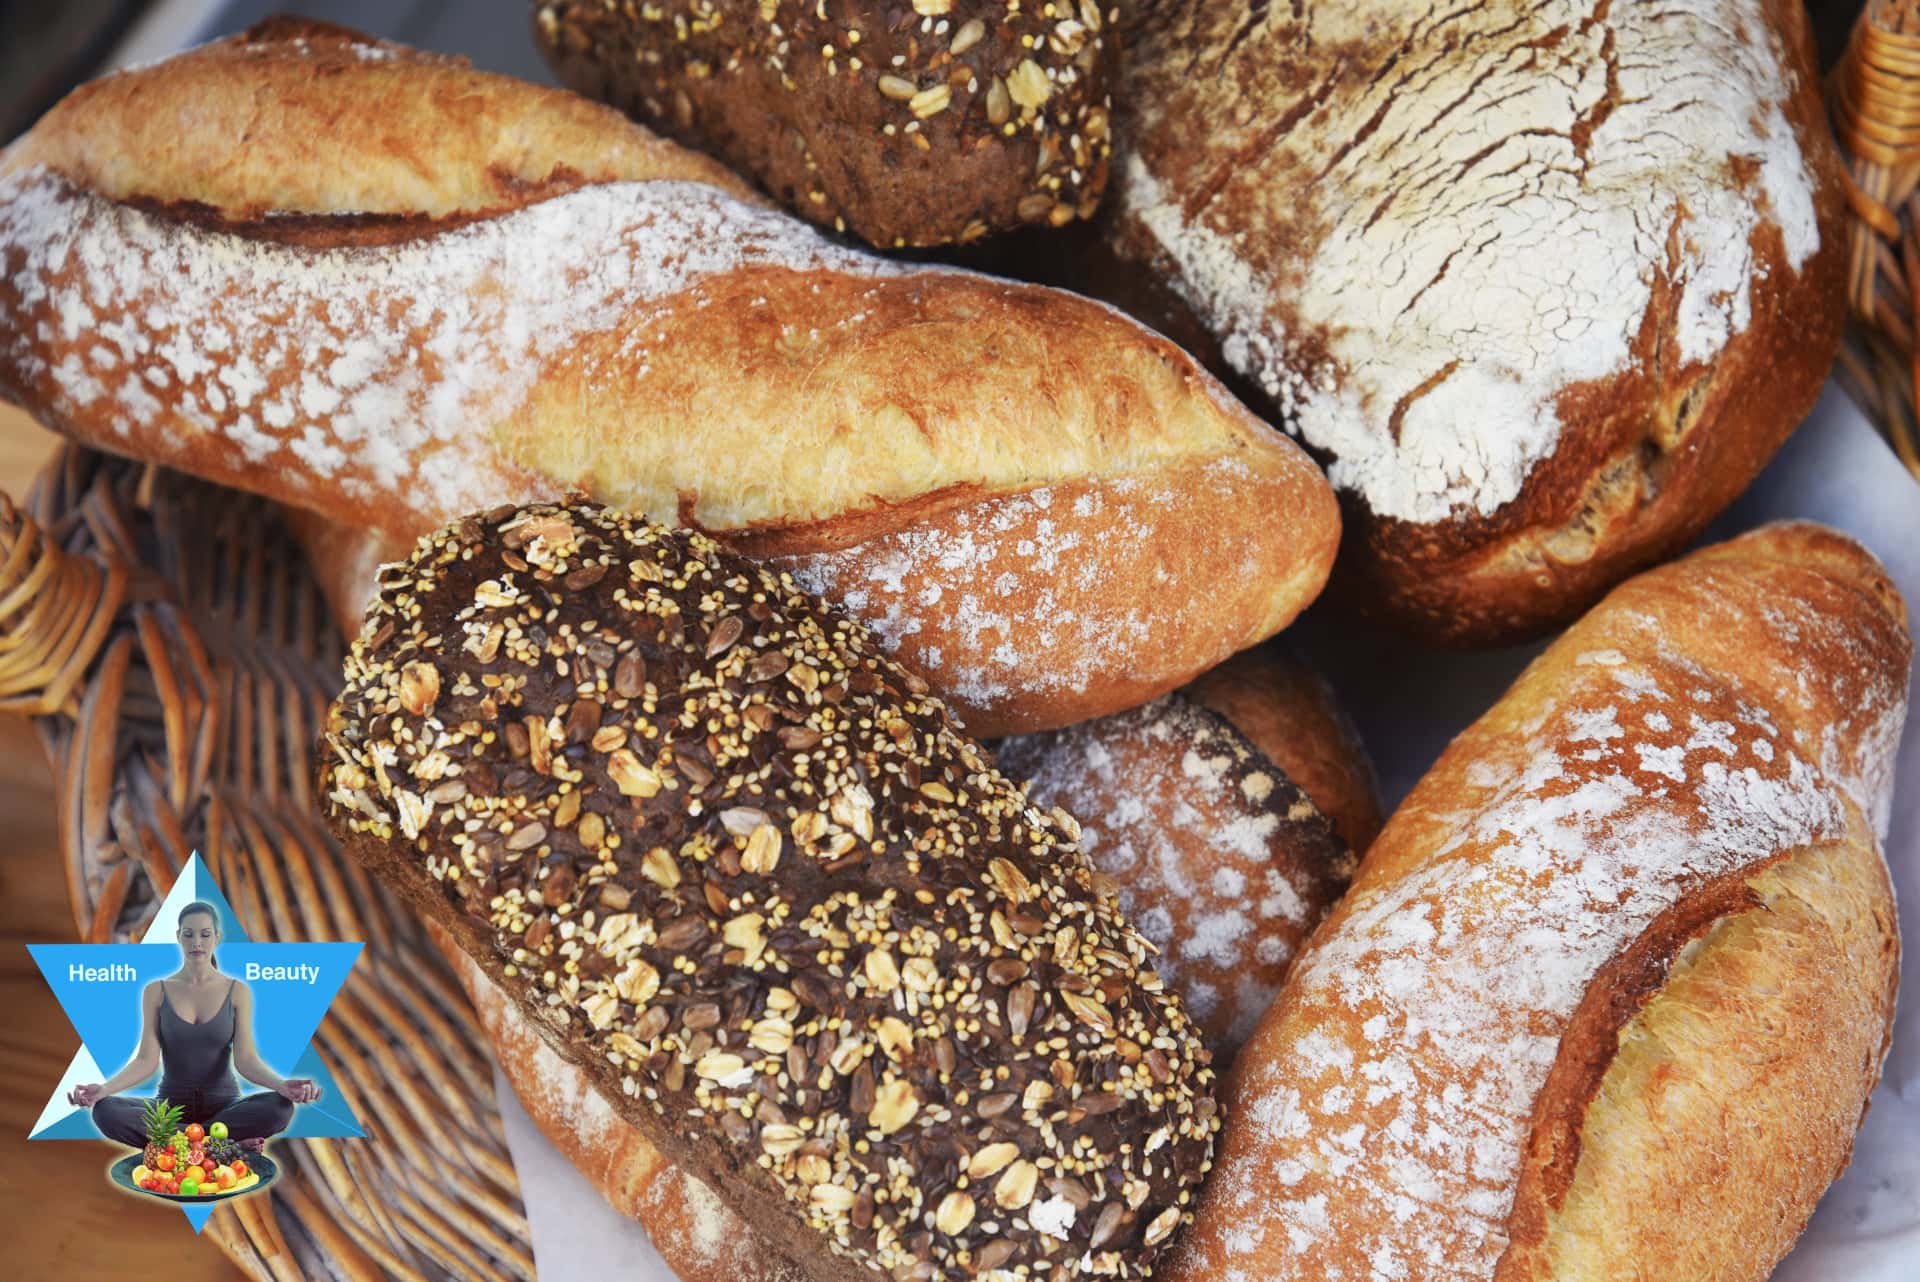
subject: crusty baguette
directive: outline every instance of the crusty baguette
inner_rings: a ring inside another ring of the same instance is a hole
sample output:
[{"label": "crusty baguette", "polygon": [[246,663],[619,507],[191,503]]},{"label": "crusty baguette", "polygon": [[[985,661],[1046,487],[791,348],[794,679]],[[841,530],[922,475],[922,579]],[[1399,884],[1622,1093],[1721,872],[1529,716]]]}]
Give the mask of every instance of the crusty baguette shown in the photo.
[{"label": "crusty baguette", "polygon": [[1792,1244],[1826,1185],[1844,1166],[1888,1043],[1899,939],[1877,832],[1886,822],[1912,652],[1902,601],[1877,563],[1860,546],[1817,526],[1765,528],[1628,581],[1535,661],[1500,702],[1456,740],[1393,816],[1235,1065],[1218,1167],[1167,1274],[1177,1280],[1230,1278],[1762,1279]]},{"label": "crusty baguette", "polygon": [[280,24],[79,90],[0,157],[0,392],[74,438],[262,493],[404,543],[464,511],[573,491],[700,528],[785,567],[871,624],[984,734],[1061,724],[1144,701],[1282,627],[1320,590],[1338,542],[1338,507],[1318,470],[1172,345],[1105,306],[1042,288],[889,262],[839,246],[740,195],[740,184],[602,107],[328,28]]},{"label": "crusty baguette", "polygon": [[[1158,275],[1211,332],[1222,355],[1329,464],[1349,517],[1337,586],[1344,598],[1440,641],[1483,643],[1543,631],[1575,616],[1617,580],[1679,549],[1745,486],[1810,408],[1836,353],[1845,308],[1844,179],[1829,134],[1803,5],[1796,0],[1454,6],[1435,0],[1334,0],[1288,7],[1259,0],[1139,0],[1125,8],[1108,243],[1131,267],[1112,296],[1152,304],[1134,276]],[[1184,322],[1151,309],[1157,328],[1180,335]]]},{"label": "crusty baguette", "polygon": [[1127,923],[1062,824],[1033,805],[949,719],[920,679],[879,653],[868,630],[710,539],[594,505],[512,507],[464,519],[420,541],[408,561],[387,567],[325,724],[320,771],[324,816],[346,850],[450,935],[625,1121],[743,1214],[783,1233],[783,1250],[820,1282],[997,1269],[1145,1277],[1180,1222],[1207,1167],[1216,1127],[1209,1057],[1178,999],[1151,968],[1152,946]]},{"label": "crusty baguette", "polygon": [[615,6],[596,0],[535,0],[535,32],[560,81],[590,97],[607,101],[673,138],[721,157],[803,217],[888,248],[964,242],[1026,224],[1059,226],[1092,215],[1106,186],[1110,142],[1108,124],[1115,49],[1098,1],[1024,8],[994,0],[921,0],[917,6],[861,0],[835,6],[758,0],[702,0],[682,14],[671,7]]},{"label": "crusty baguette", "polygon": [[[1322,682],[1299,662],[1264,648],[1155,705],[1070,729],[1005,742],[998,753],[1003,767],[1018,776],[1033,762],[1045,773],[1029,789],[1037,800],[1066,806],[1081,824],[1083,845],[1096,869],[1116,881],[1124,909],[1160,944],[1162,978],[1186,1000],[1218,1066],[1228,1062],[1278,984],[1301,939],[1331,906],[1352,870],[1349,852],[1327,838],[1324,819],[1280,802],[1292,792],[1284,777],[1249,794],[1220,786],[1253,782],[1260,753],[1311,761],[1338,800],[1353,801],[1352,780],[1371,779],[1371,767]],[[639,1221],[680,1282],[794,1279],[799,1271],[698,1181],[667,1162],[595,1094],[586,1074],[547,1047],[504,993],[436,925],[429,928],[456,968],[506,1075],[533,1121],[618,1211]],[[1248,870],[1235,850],[1219,851],[1206,840],[1217,831],[1233,845],[1257,844],[1270,867]],[[1125,777],[1127,769],[1158,772],[1151,799],[1138,798]],[[1259,728],[1259,747],[1233,723],[1234,715]],[[1204,682],[1208,707],[1230,711],[1202,711],[1196,691]],[[1208,757],[1184,770],[1187,755]]]}]

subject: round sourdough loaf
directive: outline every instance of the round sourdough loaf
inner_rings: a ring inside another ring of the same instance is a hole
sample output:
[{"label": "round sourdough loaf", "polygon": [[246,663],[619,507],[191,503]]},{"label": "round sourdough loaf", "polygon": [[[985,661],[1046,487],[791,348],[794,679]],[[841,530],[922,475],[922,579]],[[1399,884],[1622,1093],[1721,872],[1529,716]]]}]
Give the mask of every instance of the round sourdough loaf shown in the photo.
[{"label": "round sourdough loaf", "polygon": [[1198,318],[1225,360],[1328,465],[1349,513],[1339,584],[1348,598],[1438,641],[1482,644],[1539,632],[1574,617],[1616,581],[1678,548],[1745,486],[1810,407],[1836,352],[1843,313],[1842,173],[1827,131],[1803,8],[1793,0],[1448,5],[1437,0],[1337,0],[1292,7],[1255,0],[1142,0],[1123,12],[1125,43],[1108,248],[1154,276],[1195,315],[1176,322],[1153,308],[1155,295],[1122,278],[1111,296],[1146,308],[1169,334]]}]

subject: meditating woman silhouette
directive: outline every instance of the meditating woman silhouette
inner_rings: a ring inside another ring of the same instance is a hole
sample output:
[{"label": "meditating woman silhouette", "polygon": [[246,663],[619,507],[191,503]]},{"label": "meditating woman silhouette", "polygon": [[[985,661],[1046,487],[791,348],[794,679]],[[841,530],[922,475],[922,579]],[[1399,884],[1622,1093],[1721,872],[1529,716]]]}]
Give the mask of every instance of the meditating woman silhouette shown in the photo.
[{"label": "meditating woman silhouette", "polygon": [[[246,984],[219,972],[214,951],[222,935],[218,910],[199,900],[182,909],[177,933],[184,964],[172,976],[149,983],[142,997],[143,1029],[139,1046],[129,1063],[105,1083],[78,1086],[68,1095],[69,1103],[89,1109],[101,1134],[139,1149],[148,1142],[142,1115],[146,1100],[117,1094],[162,1070],[157,1096],[185,1110],[179,1124],[224,1122],[229,1138],[254,1149],[290,1125],[295,1105],[319,1099],[320,1089],[309,1079],[279,1077],[261,1060],[255,1045],[252,1026],[252,995]],[[242,1096],[232,1071],[269,1090]]]}]

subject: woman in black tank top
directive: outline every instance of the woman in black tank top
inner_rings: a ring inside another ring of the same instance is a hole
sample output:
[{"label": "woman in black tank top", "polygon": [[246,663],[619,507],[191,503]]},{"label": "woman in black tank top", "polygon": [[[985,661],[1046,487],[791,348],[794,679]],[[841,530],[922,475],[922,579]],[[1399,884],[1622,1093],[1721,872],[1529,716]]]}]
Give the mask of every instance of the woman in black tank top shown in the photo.
[{"label": "woman in black tank top", "polygon": [[[221,935],[218,911],[199,900],[181,910],[178,933],[184,964],[173,976],[151,983],[143,995],[143,1033],[131,1062],[105,1083],[77,1086],[68,1096],[73,1105],[89,1108],[102,1135],[137,1148],[149,1142],[142,1117],[147,1100],[117,1094],[162,1070],[157,1096],[184,1109],[180,1124],[224,1122],[230,1139],[254,1148],[289,1126],[295,1105],[318,1099],[320,1091],[310,1079],[280,1077],[260,1059],[252,1033],[252,994],[244,983],[219,973],[213,953]],[[242,1096],[233,1071],[268,1090]]]}]

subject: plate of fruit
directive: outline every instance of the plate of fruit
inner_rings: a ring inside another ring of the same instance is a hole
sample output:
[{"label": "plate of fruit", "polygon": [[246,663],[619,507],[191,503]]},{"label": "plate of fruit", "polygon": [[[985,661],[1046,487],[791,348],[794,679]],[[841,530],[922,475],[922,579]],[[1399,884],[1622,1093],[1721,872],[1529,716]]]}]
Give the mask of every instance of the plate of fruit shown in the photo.
[{"label": "plate of fruit", "polygon": [[181,1126],[182,1109],[157,1099],[147,1106],[143,1116],[149,1141],[143,1152],[124,1155],[109,1168],[112,1180],[124,1188],[179,1202],[207,1200],[256,1190],[270,1184],[278,1175],[277,1165],[263,1153],[253,1151],[228,1137],[226,1125],[215,1121],[209,1129],[197,1123]]}]

